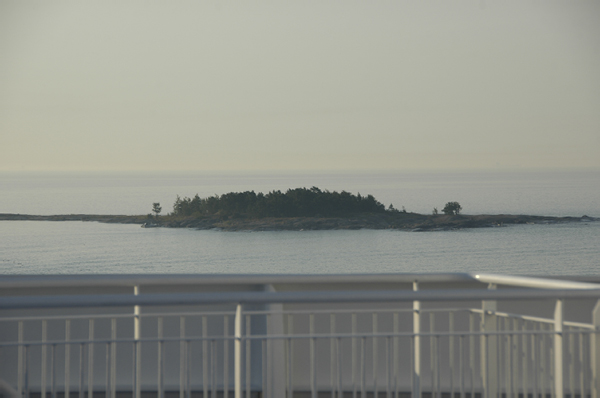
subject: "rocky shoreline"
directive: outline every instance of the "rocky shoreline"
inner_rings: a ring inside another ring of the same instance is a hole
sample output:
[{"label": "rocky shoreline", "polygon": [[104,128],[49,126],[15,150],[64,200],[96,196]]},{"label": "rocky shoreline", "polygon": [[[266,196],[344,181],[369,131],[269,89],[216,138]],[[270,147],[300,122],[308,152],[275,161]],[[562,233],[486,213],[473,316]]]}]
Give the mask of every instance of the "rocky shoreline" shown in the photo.
[{"label": "rocky shoreline", "polygon": [[578,217],[561,217],[518,215],[428,215],[398,212],[385,214],[368,214],[339,218],[305,217],[273,218],[242,218],[201,217],[175,218],[171,216],[165,216],[149,218],[145,215],[132,216],[122,215],[86,215],[82,214],[62,215],[48,215],[0,214],[0,220],[61,221],[91,221],[108,223],[139,224],[145,227],[189,228],[204,230],[216,229],[226,231],[290,231],[323,230],[393,229],[417,232],[458,230],[468,228],[498,227],[519,224],[548,224],[574,222],[592,222],[600,219],[586,216]]}]

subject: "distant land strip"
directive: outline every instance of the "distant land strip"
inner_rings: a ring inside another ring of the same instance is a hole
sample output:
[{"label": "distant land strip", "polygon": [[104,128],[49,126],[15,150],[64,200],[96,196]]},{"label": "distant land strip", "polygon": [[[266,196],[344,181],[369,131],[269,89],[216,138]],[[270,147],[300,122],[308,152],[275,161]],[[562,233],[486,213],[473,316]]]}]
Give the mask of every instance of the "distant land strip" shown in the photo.
[{"label": "distant land strip", "polygon": [[91,221],[107,223],[139,224],[143,227],[191,228],[202,230],[245,231],[297,231],[320,230],[350,230],[369,229],[374,230],[391,229],[417,232],[426,231],[444,231],[471,228],[497,227],[520,224],[550,224],[574,222],[589,222],[600,221],[600,219],[586,216],[576,217],[563,217],[520,215],[440,215],[428,215],[406,212],[387,212],[378,214],[367,213],[344,217],[265,217],[259,218],[247,217],[199,216],[177,217],[170,215],[161,216],[139,215],[99,215],[81,214],[59,215],[33,215],[0,213],[0,221]]}]

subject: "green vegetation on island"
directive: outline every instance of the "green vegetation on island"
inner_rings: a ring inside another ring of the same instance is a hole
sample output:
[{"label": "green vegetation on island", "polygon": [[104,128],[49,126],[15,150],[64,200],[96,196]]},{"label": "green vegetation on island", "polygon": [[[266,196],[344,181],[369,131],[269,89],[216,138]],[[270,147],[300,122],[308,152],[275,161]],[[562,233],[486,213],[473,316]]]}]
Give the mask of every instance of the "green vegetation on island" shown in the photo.
[{"label": "green vegetation on island", "polygon": [[233,192],[221,195],[201,198],[197,195],[192,199],[185,197],[181,199],[178,195],[174,204],[172,215],[176,217],[185,216],[194,216],[198,217],[209,216],[216,216],[238,218],[293,217],[345,217],[368,213],[382,214],[388,211],[394,211],[393,206],[388,210],[371,195],[364,196],[351,194],[345,191],[340,192],[323,190],[316,187],[290,189],[283,193],[279,191],[272,191],[266,194],[249,191],[237,193]]},{"label": "green vegetation on island", "polygon": [[313,187],[289,189],[284,193],[277,190],[265,194],[252,191],[234,192],[203,198],[196,195],[192,198],[177,196],[171,213],[161,216],[162,208],[159,202],[153,203],[151,213],[145,215],[92,215],[80,214],[41,216],[17,214],[0,214],[0,220],[88,221],[140,224],[145,228],[157,227],[213,229],[232,231],[329,230],[356,229],[392,229],[414,231],[433,231],[502,226],[513,224],[528,224],[599,221],[592,217],[557,217],[522,215],[465,215],[461,213],[463,207],[456,201],[447,202],[439,215],[436,207],[430,215],[407,212],[403,206],[401,211],[390,204],[388,209],[371,195],[352,194],[346,191],[336,192]]}]

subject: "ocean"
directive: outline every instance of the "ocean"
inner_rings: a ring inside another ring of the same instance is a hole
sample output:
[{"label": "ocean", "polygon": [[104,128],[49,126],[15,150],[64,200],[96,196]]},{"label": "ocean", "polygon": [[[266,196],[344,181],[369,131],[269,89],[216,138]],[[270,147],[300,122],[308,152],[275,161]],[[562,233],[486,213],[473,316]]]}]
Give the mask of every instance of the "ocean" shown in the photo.
[{"label": "ocean", "polygon": [[[90,222],[0,221],[0,273],[7,274],[219,273],[241,274],[255,273],[307,274],[433,272],[489,272],[520,275],[596,275],[600,269],[600,221],[541,225],[527,225],[421,233],[391,230],[250,232],[199,231],[191,229],[141,228],[137,225],[106,224]],[[382,203],[412,212],[431,213],[434,207],[441,209],[447,201],[459,201],[465,214],[519,214],[600,217],[600,170],[574,171],[517,172],[289,173],[28,173],[0,173],[0,213],[43,214],[150,214],[153,202],[161,202],[164,214],[170,211],[176,196],[211,195],[250,190],[257,192],[315,186],[324,189],[374,195]]]}]

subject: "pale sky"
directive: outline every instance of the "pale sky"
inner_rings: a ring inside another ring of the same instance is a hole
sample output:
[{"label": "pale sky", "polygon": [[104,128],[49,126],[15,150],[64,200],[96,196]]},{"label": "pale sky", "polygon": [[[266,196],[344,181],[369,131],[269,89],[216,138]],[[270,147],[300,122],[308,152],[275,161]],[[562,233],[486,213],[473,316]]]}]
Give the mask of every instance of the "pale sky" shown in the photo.
[{"label": "pale sky", "polygon": [[378,170],[569,168],[600,167],[600,2],[596,0],[308,0],[198,1],[2,0],[0,4],[0,170]]}]

